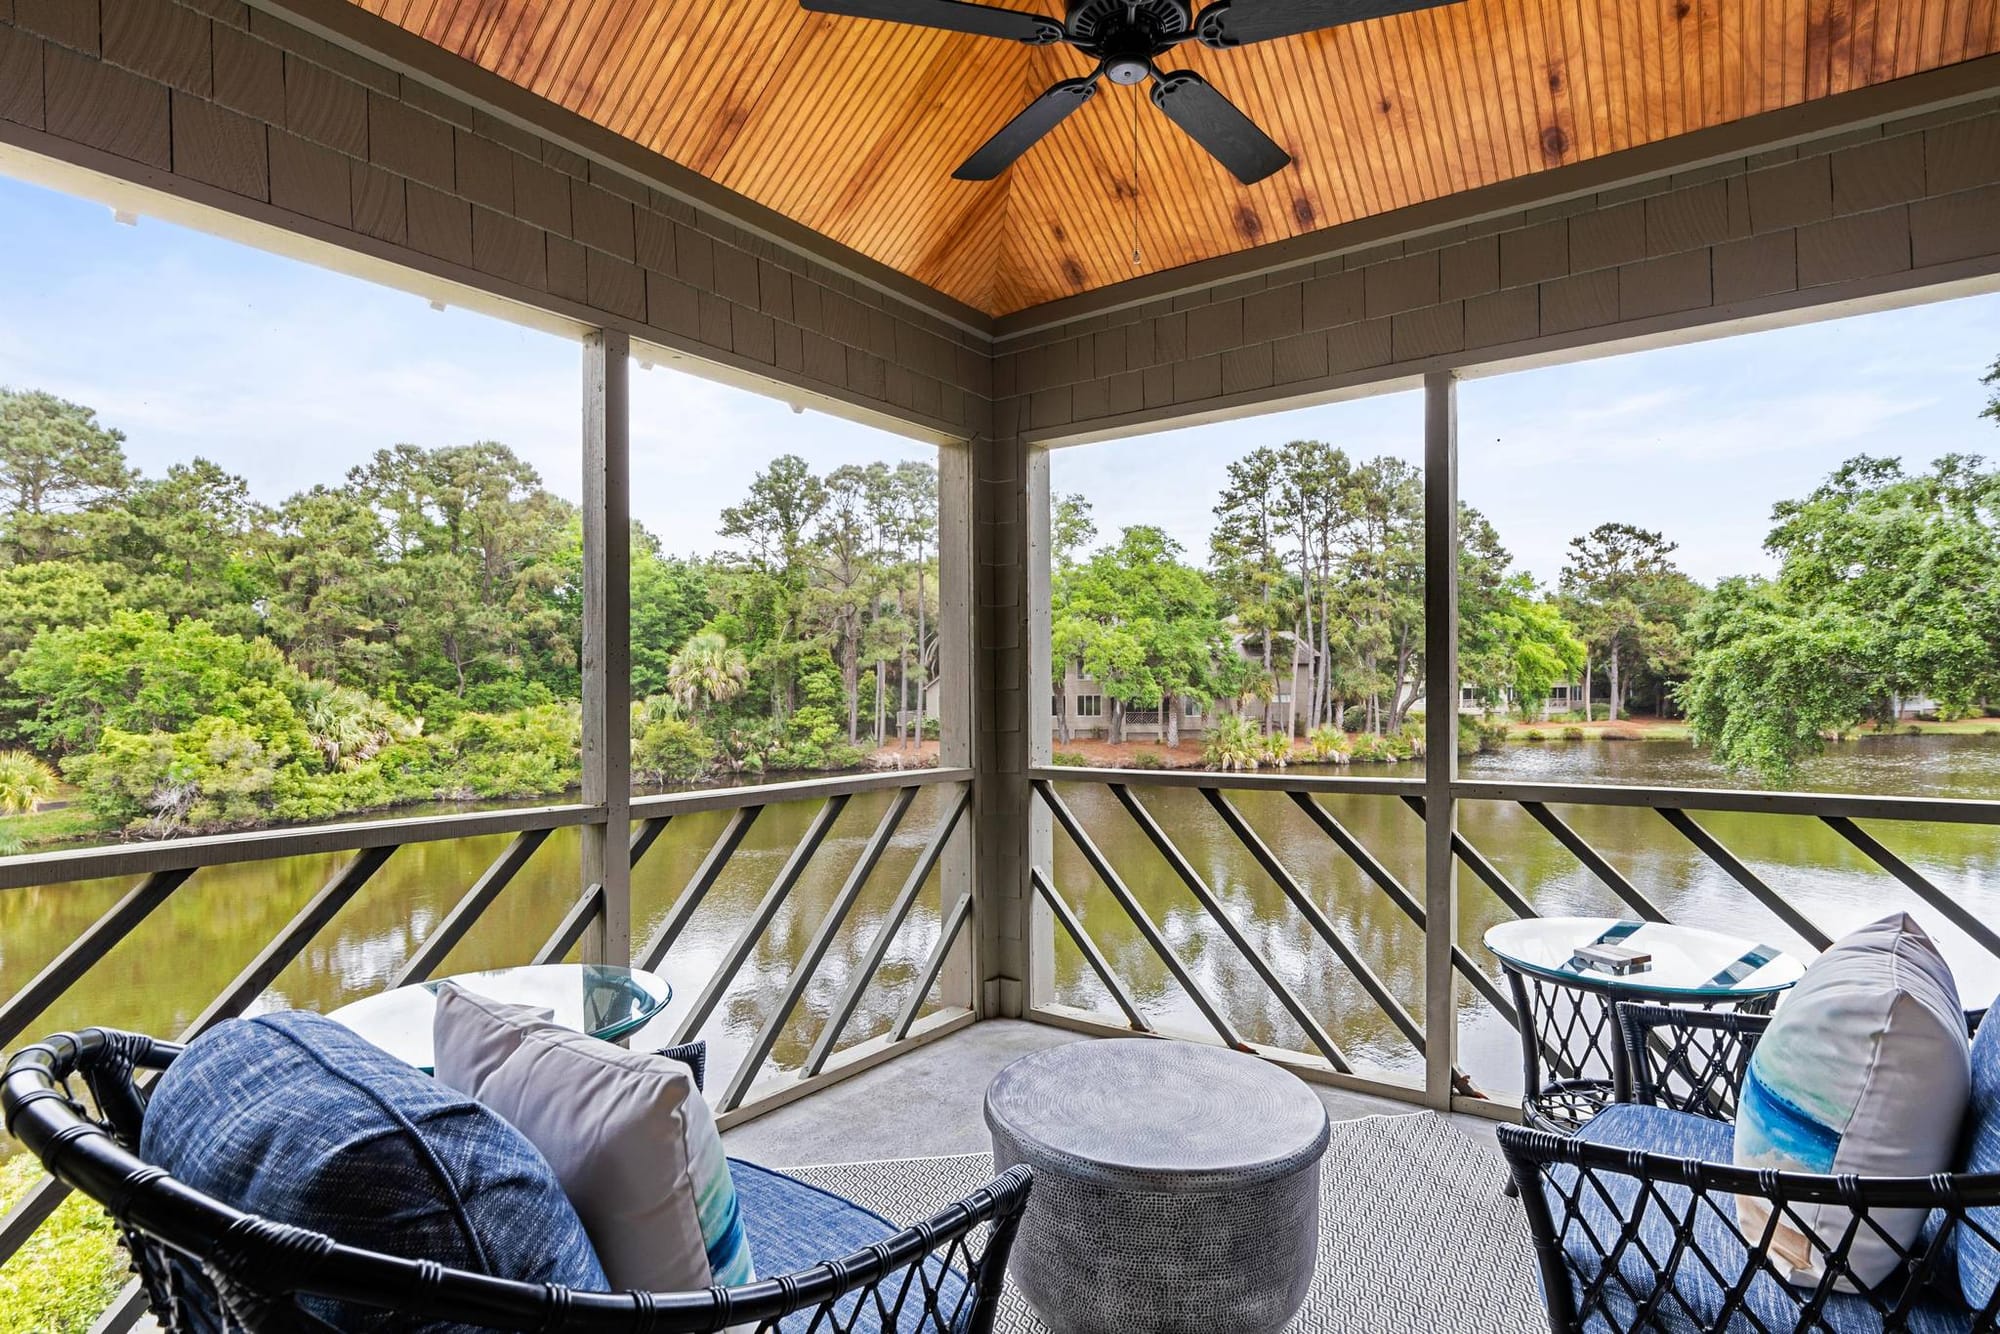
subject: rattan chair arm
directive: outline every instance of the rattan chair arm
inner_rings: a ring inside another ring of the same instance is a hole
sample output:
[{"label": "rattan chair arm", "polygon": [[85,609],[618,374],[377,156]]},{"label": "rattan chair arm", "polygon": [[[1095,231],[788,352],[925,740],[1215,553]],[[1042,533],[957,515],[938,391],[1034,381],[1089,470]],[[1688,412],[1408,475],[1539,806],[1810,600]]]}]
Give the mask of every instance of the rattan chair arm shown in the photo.
[{"label": "rattan chair arm", "polygon": [[1753,1196],[1796,1205],[1824,1204],[1873,1209],[1967,1209],[2000,1206],[2000,1173],[1944,1173],[1914,1177],[1873,1177],[1769,1171],[1595,1143],[1575,1137],[1504,1125],[1496,1128],[1497,1139],[1518,1181],[1527,1182],[1550,1166],[1568,1166],[1630,1177],[1651,1183],[1684,1186],[1717,1195]]}]

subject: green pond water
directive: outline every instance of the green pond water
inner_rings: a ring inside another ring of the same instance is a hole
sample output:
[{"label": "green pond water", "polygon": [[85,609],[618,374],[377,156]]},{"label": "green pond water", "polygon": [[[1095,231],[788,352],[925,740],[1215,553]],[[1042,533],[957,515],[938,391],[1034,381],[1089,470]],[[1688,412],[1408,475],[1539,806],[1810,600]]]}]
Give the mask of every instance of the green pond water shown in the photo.
[{"label": "green pond water", "polygon": [[[1422,1060],[1192,789],[1157,789],[1144,796],[1147,806],[1271,964],[1357,1065],[1421,1081]],[[1908,909],[1939,939],[1969,1004],[1989,1002],[2000,989],[2000,964],[1815,818],[1696,813],[1704,828],[1833,936],[1889,911]],[[1215,929],[1107,790],[1072,784],[1062,794],[1207,990],[1247,1038],[1308,1051],[1307,1039],[1222,932]],[[1791,951],[1804,943],[1655,812],[1636,808],[1562,806],[1557,813],[1674,920],[1742,935]],[[1242,792],[1231,799],[1393,993],[1422,1020],[1422,932],[1282,794]],[[1792,786],[1803,790],[1967,798],[2000,798],[2000,736],[1875,737],[1839,745],[1804,768]],[[1462,778],[1693,787],[1742,787],[1685,744],[1580,742],[1514,746],[1461,761]],[[1460,830],[1542,913],[1627,916],[1630,910],[1525,812],[1510,803],[1468,802],[1460,804]],[[1058,838],[1055,880],[1150,1018],[1178,1029],[1207,1032],[1205,1023],[1075,850]],[[1878,838],[1984,919],[2000,923],[2000,828],[1870,822]],[[1421,896],[1423,822],[1394,797],[1320,797],[1322,802],[1403,884]],[[1512,1028],[1463,983],[1459,988],[1460,1064],[1486,1090],[1517,1092],[1521,1082],[1520,1049]],[[1481,942],[1486,928],[1511,916],[1481,882],[1461,870],[1459,941],[1475,961],[1499,976]],[[1078,953],[1058,940],[1057,990],[1068,1004],[1113,1008]],[[1416,777],[1421,765],[1377,771]]]},{"label": "green pond water", "polygon": [[[94,1023],[172,1034],[192,1020],[327,879],[338,857],[204,868],[29,1029],[29,1034]],[[1416,1078],[1422,1062],[1192,789],[1149,789],[1143,799],[1267,959],[1359,1066]],[[403,847],[257,1003],[326,1010],[380,989],[507,841],[500,836]],[[1831,933],[1906,906],[1940,937],[1970,1002],[2000,990],[2000,962],[1991,959],[1814,819],[1707,814],[1706,827]],[[1062,793],[1191,969],[1250,1039],[1307,1049],[1305,1038],[1103,787],[1066,783]],[[1421,1018],[1421,936],[1412,923],[1280,794],[1236,793],[1238,807],[1391,989]],[[1784,948],[1800,942],[1652,811],[1563,807],[1564,817],[1676,920],[1737,932]],[[725,1079],[750,1043],[891,795],[855,796],[707,1026],[712,1068]],[[638,1039],[666,1041],[811,820],[813,803],[768,807],[662,968],[677,992],[674,1006]],[[2000,798],[2000,737],[1932,736],[1859,740],[1807,768],[1797,786],[1832,791]],[[1522,745],[1464,762],[1464,777],[1691,786],[1735,786],[1682,744],[1655,742]],[[796,1068],[943,811],[946,791],[923,790],[773,1053],[771,1070]],[[441,974],[526,961],[550,934],[578,891],[576,831],[557,831],[449,958]],[[1619,913],[1618,901],[1521,810],[1475,802],[1463,807],[1462,830],[1543,913]],[[1054,878],[1147,1013],[1164,1027],[1201,1032],[1203,1021],[1072,847],[1058,837]],[[123,879],[0,891],[0,995],[15,991],[130,887]],[[2000,829],[1875,824],[1877,836],[1982,915],[2000,922]],[[644,940],[722,829],[725,814],[679,816],[634,871],[634,935]],[[851,1025],[846,1041],[861,1041],[889,1027],[937,935],[939,898],[936,873]],[[1331,797],[1324,803],[1405,884],[1422,892],[1422,823],[1393,797]],[[1484,1088],[1511,1091],[1520,1081],[1514,1035],[1475,995],[1461,999],[1462,1063]],[[1113,1008],[1073,948],[1057,940],[1057,1000],[1108,1012]],[[1461,943],[1484,965],[1481,934],[1505,912],[1479,882],[1462,874]],[[1420,765],[1376,771],[1415,777]]]}]

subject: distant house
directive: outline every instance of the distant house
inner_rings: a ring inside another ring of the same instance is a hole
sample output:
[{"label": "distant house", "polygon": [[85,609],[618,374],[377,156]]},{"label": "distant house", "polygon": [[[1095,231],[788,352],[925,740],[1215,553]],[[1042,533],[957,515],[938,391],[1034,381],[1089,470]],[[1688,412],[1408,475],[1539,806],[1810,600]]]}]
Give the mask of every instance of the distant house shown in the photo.
[{"label": "distant house", "polygon": [[[1113,735],[1120,707],[1095,679],[1083,675],[1080,664],[1073,662],[1067,665],[1062,690],[1051,694],[1051,713],[1056,737],[1061,738],[1066,703],[1068,732],[1072,738],[1104,739]],[[1123,710],[1123,739],[1137,741],[1164,740],[1167,733],[1166,708],[1179,707],[1179,731],[1183,738],[1204,736],[1217,712],[1227,708],[1220,700],[1207,709],[1193,699],[1184,698],[1153,708]],[[1273,722],[1281,722],[1290,716],[1294,700],[1304,698],[1308,680],[1306,661],[1296,662],[1289,680],[1281,680],[1271,702]],[[1235,639],[1236,652],[1246,661],[1261,661],[1261,647],[1240,636]],[[1261,702],[1248,696],[1236,703],[1236,711],[1260,716]],[[1298,655],[1304,660],[1309,650]]]},{"label": "distant house", "polygon": [[[1560,683],[1553,686],[1537,711],[1540,719],[1545,721],[1582,710],[1584,697],[1583,683]],[[1504,691],[1499,706],[1491,707],[1486,703],[1483,692],[1478,687],[1466,686],[1461,689],[1460,713],[1477,716],[1512,714],[1518,710],[1513,691]],[[1594,696],[1594,707],[1605,707],[1605,697],[1601,693]]]},{"label": "distant house", "polygon": [[[1064,707],[1067,703],[1068,734],[1073,738],[1101,739],[1111,737],[1121,706],[1093,679],[1083,675],[1073,662],[1066,673],[1063,690],[1052,694],[1051,716],[1055,721],[1055,736],[1063,735]],[[1123,711],[1123,735],[1126,740],[1145,741],[1164,740],[1168,728],[1164,708],[1130,708]],[[1180,710],[1179,730],[1182,738],[1199,737],[1206,732],[1212,713],[1197,701],[1183,698],[1176,703]]]}]

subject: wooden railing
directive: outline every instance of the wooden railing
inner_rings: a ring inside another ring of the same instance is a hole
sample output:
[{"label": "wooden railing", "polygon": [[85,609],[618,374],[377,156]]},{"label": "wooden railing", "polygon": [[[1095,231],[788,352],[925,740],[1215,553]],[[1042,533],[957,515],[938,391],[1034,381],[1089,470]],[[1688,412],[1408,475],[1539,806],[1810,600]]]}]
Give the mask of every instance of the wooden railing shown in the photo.
[{"label": "wooden railing", "polygon": [[[729,812],[722,831],[643,946],[633,949],[635,967],[660,968],[764,811],[786,803],[818,803],[811,823],[677,1025],[672,1041],[686,1041],[703,1031],[853,796],[887,792],[891,799],[797,960],[776,1005],[763,1015],[748,1052],[715,1094],[722,1125],[732,1125],[970,1023],[969,995],[952,996],[919,1023],[919,1014],[973,913],[970,893],[946,894],[937,939],[887,1033],[840,1049],[841,1039],[968,811],[971,772],[954,768],[865,775],[637,798],[631,802],[630,864],[637,866],[673,822],[701,812]],[[23,856],[0,861],[0,889],[132,876],[133,888],[0,1006],[0,1050],[14,1049],[32,1024],[81,982],[109,952],[173,897],[202,867],[313,855],[352,854],[176,1038],[185,1042],[249,1008],[402,846],[511,833],[510,841],[421,940],[394,975],[393,986],[430,979],[556,829],[603,821],[597,807],[571,805],[269,831]],[[921,790],[934,787],[946,792],[921,850],[850,972],[800,1069],[758,1082],[771,1055]],[[68,1195],[68,1187],[46,1178],[0,1219],[0,1266],[12,1258]],[[571,904],[550,936],[519,962],[562,961],[582,941],[604,907],[601,886],[589,885]],[[127,1289],[95,1327],[109,1334],[128,1328],[143,1311],[135,1287]]]},{"label": "wooden railing", "polygon": [[[1269,774],[1100,770],[1063,767],[1034,770],[1030,781],[1058,839],[1065,839],[1204,1021],[1214,1041],[1284,1062],[1310,1077],[1406,1099],[1414,1090],[1379,1071],[1359,1071],[1340,1041],[1341,1016],[1313,1012],[1223,905],[1232,887],[1209,884],[1139,794],[1150,789],[1193,788],[1314,938],[1323,943],[1372,1007],[1420,1058],[1435,1039],[1430,1024],[1458,1021],[1456,1014],[1418,1019],[1377,973],[1377,966],[1302,883],[1298,856],[1289,865],[1243,816],[1231,794],[1280,793],[1325,837],[1327,857],[1344,859],[1421,933],[1428,928],[1422,886],[1407,886],[1322,803],[1322,797],[1373,797],[1400,802],[1422,819],[1427,811],[1422,780]],[[2000,827],[2000,801],[1634,787],[1457,781],[1451,784],[1452,799],[1462,814],[1474,803],[1508,803],[1520,809],[1637,919],[1668,921],[1658,901],[1557,812],[1564,807],[1623,807],[1650,810],[1815,951],[1831,944],[1832,935],[1732,851],[1696,817],[1700,813],[1751,813],[1818,820],[1994,958],[2000,959],[2000,931],[1857,822]],[[1107,830],[1086,828],[1059,789],[1069,785],[1102,785],[1278,1005],[1305,1035],[1311,1051],[1292,1051],[1246,1042],[1230,1015],[1230,999],[1212,996],[1132,891],[1128,877],[1099,848]],[[1042,849],[1031,872],[1031,888],[1112,1000],[1124,1023],[1105,1023],[1042,996],[1034,1007],[1038,1017],[1089,1031],[1155,1031],[1156,1026],[1085,927],[1075,899],[1080,887],[1057,884],[1048,848]],[[1458,865],[1517,918],[1538,916],[1534,903],[1460,830],[1451,842]],[[1453,942],[1450,971],[1513,1027],[1522,1021],[1490,970]],[[1453,1087],[1471,1092],[1460,1074]]]}]

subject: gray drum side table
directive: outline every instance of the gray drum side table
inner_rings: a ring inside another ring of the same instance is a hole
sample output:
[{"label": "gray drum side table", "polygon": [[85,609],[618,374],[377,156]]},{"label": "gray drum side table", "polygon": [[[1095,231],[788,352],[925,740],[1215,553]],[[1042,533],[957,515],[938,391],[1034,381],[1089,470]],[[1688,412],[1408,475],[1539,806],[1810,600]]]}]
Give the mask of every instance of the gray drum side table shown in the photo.
[{"label": "gray drum side table", "polygon": [[1036,1312],[1059,1334],[1265,1334],[1282,1328],[1306,1298],[1317,1254],[1320,1161],[1329,1137],[1325,1107],[1302,1080],[1251,1056],[1189,1043],[1154,1039],[1103,1039],[1077,1042],[1026,1056],[1000,1071],[984,1102],[998,1171],[1019,1162],[1032,1166],[1036,1180],[1009,1269]]}]

